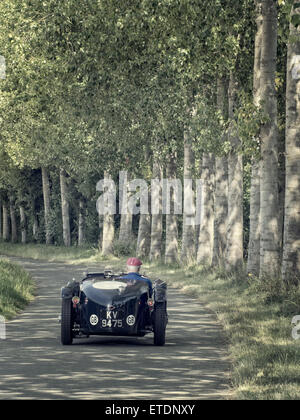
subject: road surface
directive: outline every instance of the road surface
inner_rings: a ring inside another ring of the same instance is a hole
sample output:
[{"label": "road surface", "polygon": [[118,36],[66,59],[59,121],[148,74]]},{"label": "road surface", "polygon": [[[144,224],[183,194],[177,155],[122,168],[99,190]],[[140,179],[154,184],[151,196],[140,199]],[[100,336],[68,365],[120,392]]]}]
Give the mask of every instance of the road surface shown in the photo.
[{"label": "road surface", "polygon": [[[31,273],[37,284],[37,298],[16,318],[6,324],[6,340],[0,340],[0,399],[128,399],[132,400],[145,399],[173,400],[192,399],[223,399],[229,396],[229,383],[228,374],[230,367],[221,328],[216,321],[215,316],[202,307],[197,300],[182,295],[177,289],[168,288],[168,306],[169,320],[165,347],[154,347],[152,334],[143,338],[93,337],[86,339],[75,339],[73,346],[61,346],[60,341],[60,325],[58,321],[60,310],[60,288],[73,278],[80,279],[86,267],[75,266],[17,258],[9,258]],[[92,268],[99,270],[100,266]]]}]

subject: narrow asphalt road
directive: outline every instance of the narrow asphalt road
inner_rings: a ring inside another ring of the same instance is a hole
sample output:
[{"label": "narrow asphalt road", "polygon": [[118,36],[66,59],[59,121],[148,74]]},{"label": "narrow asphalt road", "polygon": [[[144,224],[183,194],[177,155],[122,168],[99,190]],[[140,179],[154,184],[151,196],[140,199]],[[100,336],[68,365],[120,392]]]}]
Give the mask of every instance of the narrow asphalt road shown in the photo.
[{"label": "narrow asphalt road", "polygon": [[[95,337],[74,340],[73,346],[61,346],[60,341],[60,327],[58,320],[60,309],[60,288],[73,278],[80,279],[86,267],[74,266],[16,258],[9,258],[31,273],[37,284],[37,297],[20,316],[6,324],[6,340],[0,340],[0,399],[128,399],[132,400],[141,399],[177,400],[190,399],[223,399],[229,396],[229,383],[228,374],[230,366],[227,356],[225,343],[221,328],[213,315],[201,306],[197,300],[184,296],[177,290],[169,288],[168,295],[168,306],[169,320],[165,347],[154,347],[152,334],[143,338]],[[100,266],[91,268],[99,270]]]}]

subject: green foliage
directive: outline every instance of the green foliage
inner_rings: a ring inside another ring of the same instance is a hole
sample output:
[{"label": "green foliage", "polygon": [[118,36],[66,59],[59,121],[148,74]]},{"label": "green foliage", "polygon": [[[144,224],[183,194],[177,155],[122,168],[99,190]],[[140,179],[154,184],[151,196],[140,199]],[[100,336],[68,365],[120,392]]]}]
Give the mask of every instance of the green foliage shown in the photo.
[{"label": "green foliage", "polygon": [[291,21],[293,25],[294,25],[297,29],[300,24],[300,15],[294,15],[291,17]]},{"label": "green foliage", "polygon": [[260,143],[259,134],[261,125],[267,122],[267,118],[264,114],[261,108],[257,108],[253,103],[252,98],[247,94],[241,92],[239,101],[240,105],[236,112],[236,127],[240,140],[241,140],[240,151],[247,159],[252,156],[259,160],[260,157]]},{"label": "green foliage", "polygon": [[28,302],[32,300],[35,288],[32,278],[20,267],[2,259],[0,262],[0,315],[4,316],[7,319],[9,319],[25,307]]},{"label": "green foliage", "polygon": [[[177,155],[178,176],[182,178],[183,156],[183,132],[188,129],[193,139],[193,147],[198,160],[204,151],[222,155],[230,153],[231,145],[227,140],[228,129],[233,124],[216,109],[216,87],[218,78],[229,78],[230,71],[234,72],[240,91],[234,122],[241,141],[241,148],[246,164],[251,155],[259,157],[258,128],[265,120],[261,112],[252,105],[252,75],[255,29],[255,2],[248,0],[238,2],[217,0],[212,7],[211,1],[192,2],[173,0],[166,1],[70,0],[42,2],[38,0],[3,0],[0,4],[0,54],[6,57],[6,78],[0,82],[0,188],[3,198],[14,193],[18,204],[22,202],[27,209],[29,231],[33,227],[32,213],[37,210],[39,217],[38,241],[43,241],[44,222],[40,167],[50,168],[53,180],[52,197],[53,206],[50,224],[55,243],[61,244],[62,228],[60,202],[58,187],[58,172],[60,167],[65,168],[70,180],[70,193],[72,242],[76,243],[79,196],[88,201],[87,224],[87,241],[94,244],[98,242],[99,231],[95,203],[97,199],[95,187],[107,169],[115,180],[120,169],[128,169],[135,177],[150,178],[153,158],[165,163],[171,150]],[[279,9],[279,63],[277,83],[280,109],[279,122],[283,133],[285,118],[285,59],[291,1],[281,1]],[[245,216],[249,213],[245,204]],[[245,217],[245,232],[248,226]]]},{"label": "green foliage", "polygon": [[275,278],[266,276],[260,279],[255,277],[250,274],[248,279],[249,285],[249,289],[263,299],[266,304],[272,304],[274,303],[279,304],[279,308],[278,313],[283,315],[292,317],[299,314],[300,304],[300,283],[295,281],[289,284],[283,283],[281,278],[279,276]]},{"label": "green foliage", "polygon": [[93,200],[87,203],[87,210],[85,220],[85,226],[86,240],[87,244],[90,244],[96,247],[98,246],[99,236],[99,217],[96,211],[95,210],[95,204]]},{"label": "green foliage", "polygon": [[125,244],[124,242],[117,240],[115,240],[113,244],[113,248],[112,252],[114,256],[119,257],[130,256],[135,255],[136,251],[136,249],[135,242],[133,241],[129,244]]}]

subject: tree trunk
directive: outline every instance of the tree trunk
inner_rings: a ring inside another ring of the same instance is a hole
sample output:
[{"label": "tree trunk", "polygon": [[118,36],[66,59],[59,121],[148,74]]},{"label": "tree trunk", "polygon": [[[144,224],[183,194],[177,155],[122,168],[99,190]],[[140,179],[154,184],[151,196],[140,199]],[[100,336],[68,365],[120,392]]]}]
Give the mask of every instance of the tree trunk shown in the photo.
[{"label": "tree trunk", "polygon": [[249,240],[248,249],[247,272],[259,276],[260,258],[260,235],[261,227],[260,204],[260,189],[261,167],[261,161],[256,162],[253,160],[252,164],[251,177],[250,200],[250,225]]},{"label": "tree trunk", "polygon": [[[195,197],[196,203],[195,208],[196,206],[196,217],[195,236],[195,257],[197,256],[199,243],[200,231],[201,210],[201,192],[196,185],[196,192]],[[201,180],[202,168],[202,157],[197,161],[195,161],[195,167],[196,171],[195,172],[197,175],[197,179],[196,183],[199,181],[203,181]],[[200,208],[197,208],[197,206],[200,206]]]},{"label": "tree trunk", "polygon": [[[283,244],[284,228],[284,224],[285,202],[285,179],[286,175],[285,164],[283,168],[281,162],[279,164],[278,171],[278,175],[279,185],[278,189],[279,203],[279,212],[278,216],[279,235],[280,256],[280,260],[282,261],[283,255]],[[279,151],[279,155],[284,153],[284,151]],[[279,146],[283,147],[283,143]],[[283,156],[281,156],[280,159],[283,159]]]},{"label": "tree trunk", "polygon": [[126,215],[124,214],[121,215],[120,228],[119,237],[119,241],[124,244],[129,245],[131,242],[133,235],[132,230],[132,226],[133,218],[132,214],[128,212]]},{"label": "tree trunk", "polygon": [[215,162],[215,184],[214,207],[214,233],[213,256],[213,265],[224,265],[225,260],[226,244],[227,214],[228,216],[228,163],[226,157],[216,157]]},{"label": "tree trunk", "polygon": [[32,232],[34,241],[37,241],[38,239],[38,233],[39,227],[38,218],[36,213],[34,213],[33,216],[33,221]]},{"label": "tree trunk", "polygon": [[140,215],[139,226],[137,244],[137,255],[139,258],[146,257],[149,255],[150,249],[150,234],[151,218],[149,214],[142,214]]},{"label": "tree trunk", "polygon": [[[256,275],[259,275],[260,263],[260,234],[261,228],[260,205],[260,189],[261,167],[261,162],[257,159],[253,157],[252,162],[250,195],[250,225],[248,251],[247,271]],[[253,102],[256,107],[261,107],[260,74],[261,60],[262,38],[262,25],[263,21],[261,5],[261,0],[257,0],[256,3],[257,15],[256,19],[257,29],[255,37],[255,51],[253,75]]]},{"label": "tree trunk", "polygon": [[15,208],[15,204],[13,199],[11,197],[10,200],[10,210],[11,228],[11,239],[12,243],[16,243],[18,241],[17,230],[17,224]]},{"label": "tree trunk", "polygon": [[66,247],[70,247],[71,245],[70,219],[69,210],[68,189],[66,174],[65,170],[61,168],[60,171],[60,178],[61,200],[62,215],[63,233],[63,238],[64,244]]},{"label": "tree trunk", "polygon": [[202,197],[203,201],[203,216],[201,220],[199,237],[197,257],[197,261],[199,264],[210,265],[212,264],[213,249],[214,237],[214,174],[213,170],[214,166],[214,156],[210,153],[203,153],[202,169],[203,191]]},{"label": "tree trunk", "polygon": [[[119,240],[122,244],[129,245],[131,242],[133,235],[132,230],[133,216],[131,212],[129,212],[128,205],[126,207],[125,203],[128,203],[129,194],[128,191],[128,186],[129,182],[128,175],[127,176],[127,181],[126,185],[123,185],[122,193],[124,194],[124,198],[123,196],[120,204],[122,208],[121,209],[120,229],[119,232]],[[123,207],[122,203],[124,199],[124,205]]]},{"label": "tree trunk", "polygon": [[84,245],[86,241],[85,232],[85,214],[86,210],[84,201],[85,200],[81,199],[79,201],[79,205],[78,224],[78,246],[80,246]]},{"label": "tree trunk", "polygon": [[[174,212],[174,205],[175,195],[174,190],[172,187],[170,190],[170,213],[166,215],[166,239],[165,262],[166,264],[170,264],[178,261],[178,235],[177,216]],[[166,169],[166,175],[167,179],[172,180],[176,179],[176,168],[175,157],[170,155],[168,161]]]},{"label": "tree trunk", "polygon": [[185,129],[184,136],[184,203],[183,226],[182,240],[181,255],[181,262],[184,263],[191,260],[195,258],[196,249],[195,236],[195,197],[193,189],[193,184],[188,180],[193,180],[193,172],[195,165],[195,160],[194,153],[192,147],[192,139],[190,133]]},{"label": "tree trunk", "polygon": [[[150,214],[140,214],[139,225],[138,235],[137,242],[137,256],[141,258],[144,257],[148,257],[150,252],[150,246],[151,240],[150,236],[151,232],[151,218]],[[149,193],[149,197],[150,199],[150,195]],[[150,202],[150,200],[147,201]]]},{"label": "tree trunk", "polygon": [[98,235],[98,246],[99,252],[103,253],[102,252],[103,240],[103,230],[104,216],[99,214],[98,217],[99,237]]},{"label": "tree trunk", "polygon": [[36,201],[34,197],[31,197],[30,209],[32,217],[32,232],[33,240],[35,243],[38,239],[39,222],[37,212],[36,205]]},{"label": "tree trunk", "polygon": [[26,218],[25,209],[23,205],[20,205],[19,210],[20,210],[20,214],[21,230],[21,240],[22,244],[26,244],[27,240],[27,233],[26,222]]},{"label": "tree trunk", "polygon": [[[226,233],[228,209],[228,163],[226,157],[216,157],[215,162],[215,184],[214,207],[214,235],[213,258],[213,265],[224,265],[226,248]],[[225,119],[225,79],[218,79],[218,90],[217,95],[218,109]]]},{"label": "tree trunk", "polygon": [[103,217],[103,222],[102,251],[102,255],[106,256],[111,254],[113,251],[113,244],[115,231],[114,222],[114,218],[113,216],[109,214],[105,214]]},{"label": "tree trunk", "polygon": [[[139,226],[137,242],[137,250],[136,252],[138,257],[142,258],[143,257],[149,257],[150,252],[151,238],[151,214],[142,214],[141,212],[139,220]],[[145,151],[145,162],[149,162],[151,156],[150,153],[150,145],[148,144]],[[151,197],[148,190],[148,212],[151,205]]]},{"label": "tree trunk", "polygon": [[151,235],[150,256],[150,260],[156,260],[161,258],[162,248],[162,220],[163,222],[162,213],[162,192],[161,185],[157,185],[162,181],[162,171],[160,163],[156,160],[153,165],[153,178],[156,180],[157,184],[151,191],[152,195],[151,206]]},{"label": "tree trunk", "polygon": [[51,206],[50,205],[50,187],[49,174],[47,169],[46,168],[42,168],[42,180],[43,190],[44,208],[45,228],[46,240],[46,244],[49,245],[51,244],[53,239],[52,237],[50,223]]},{"label": "tree trunk", "polygon": [[9,221],[9,216],[8,205],[4,200],[3,203],[2,207],[3,211],[3,240],[5,241],[9,241],[10,236]]},{"label": "tree trunk", "polygon": [[[115,215],[107,213],[103,215],[103,220],[102,241],[102,255],[106,256],[111,254],[113,251],[113,245],[115,233],[114,216]],[[107,172],[105,172],[104,177],[106,179],[111,179],[111,175]]]},{"label": "tree trunk", "polygon": [[2,200],[0,203],[0,239],[4,238],[3,237],[3,221],[2,206]]},{"label": "tree trunk", "polygon": [[[292,22],[290,25],[290,38],[288,46],[287,79],[286,110],[286,180],[285,203],[284,242],[282,269],[282,276],[285,281],[293,281],[295,282],[300,280],[300,129],[300,59],[300,43],[299,39],[300,35],[300,27],[296,28]],[[292,16],[300,16],[300,7],[296,8],[297,0],[294,0],[295,5],[292,11]]]},{"label": "tree trunk", "polygon": [[280,266],[278,217],[279,211],[278,186],[278,139],[277,116],[277,100],[275,84],[277,51],[277,4],[272,0],[263,0],[262,5],[263,25],[261,57],[260,87],[264,113],[268,117],[268,121],[261,128],[261,146],[262,162],[260,196],[261,216],[260,264],[260,276],[266,275],[270,276],[274,275],[278,275]]},{"label": "tree trunk", "polygon": [[[237,269],[243,265],[243,159],[241,154],[235,152],[240,145],[240,141],[237,133],[235,132],[233,127],[230,127],[229,134],[229,140],[231,147],[228,159],[228,214],[226,255],[226,269],[228,270]],[[229,88],[229,119],[233,120],[234,116],[236,85],[233,73],[231,73]]]}]

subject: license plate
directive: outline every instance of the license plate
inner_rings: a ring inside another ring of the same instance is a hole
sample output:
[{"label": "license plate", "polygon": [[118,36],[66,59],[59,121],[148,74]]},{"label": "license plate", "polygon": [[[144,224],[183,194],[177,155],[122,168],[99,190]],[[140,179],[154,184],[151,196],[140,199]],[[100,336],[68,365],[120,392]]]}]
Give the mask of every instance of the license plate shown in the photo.
[{"label": "license plate", "polygon": [[118,317],[121,315],[118,311],[114,311],[106,310],[108,311],[103,311],[102,314],[101,324],[102,328],[122,328],[123,326],[123,320]]}]

